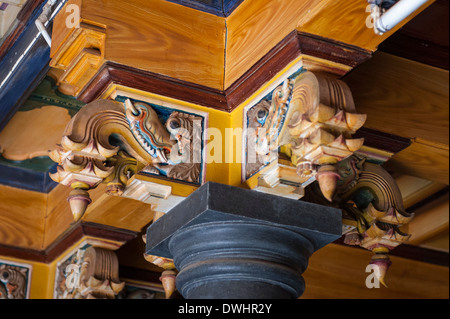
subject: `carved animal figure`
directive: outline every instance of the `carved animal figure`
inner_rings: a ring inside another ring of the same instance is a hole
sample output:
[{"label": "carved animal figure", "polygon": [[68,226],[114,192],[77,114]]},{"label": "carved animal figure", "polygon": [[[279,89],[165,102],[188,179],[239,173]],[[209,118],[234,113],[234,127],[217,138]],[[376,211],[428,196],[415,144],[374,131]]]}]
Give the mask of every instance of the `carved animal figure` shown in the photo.
[{"label": "carved animal figure", "polygon": [[173,112],[167,120],[165,125],[172,138],[176,140],[176,144],[172,148],[166,165],[156,164],[155,167],[159,173],[173,179],[178,179],[190,182],[199,183],[200,175],[202,140],[201,118],[189,114],[178,112]]},{"label": "carved animal figure", "polygon": [[26,279],[26,275],[27,269],[8,265],[4,264],[4,265],[0,266],[0,280],[6,288],[7,292],[7,299],[25,299]]},{"label": "carved animal figure", "polygon": [[264,164],[268,164],[269,156],[271,152],[278,150],[279,145],[278,140],[280,131],[283,125],[288,108],[289,101],[292,96],[291,91],[292,88],[288,79],[283,84],[275,89],[272,95],[272,100],[269,108],[266,111],[264,105],[259,105],[256,114],[256,121],[262,125],[258,127],[257,126],[255,134],[256,134],[255,149],[258,155],[262,155]]},{"label": "carved animal figure", "polygon": [[168,161],[167,156],[171,153],[171,149],[174,144],[174,140],[171,140],[170,135],[161,122],[153,109],[142,103],[134,103],[129,99],[125,100],[126,112],[126,116],[133,134],[141,146],[155,159],[154,163],[167,163]]}]

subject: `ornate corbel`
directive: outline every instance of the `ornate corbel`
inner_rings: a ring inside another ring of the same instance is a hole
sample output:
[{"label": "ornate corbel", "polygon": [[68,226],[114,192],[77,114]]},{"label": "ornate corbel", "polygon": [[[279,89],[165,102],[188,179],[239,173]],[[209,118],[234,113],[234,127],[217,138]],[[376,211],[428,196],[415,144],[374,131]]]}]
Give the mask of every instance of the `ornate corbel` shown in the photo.
[{"label": "ornate corbel", "polygon": [[379,165],[371,163],[361,156],[354,155],[335,165],[340,177],[338,184],[337,194],[335,200],[343,210],[344,216],[343,223],[351,226],[344,235],[344,243],[350,245],[357,245],[373,252],[374,254],[370,263],[374,265],[378,280],[385,286],[385,275],[391,263],[388,255],[389,251],[408,240],[411,236],[403,232],[400,228],[411,220],[414,215],[406,212],[404,208],[401,193],[393,177]]},{"label": "ornate corbel", "polygon": [[87,190],[97,187],[101,183],[107,183],[107,194],[121,196],[130,178],[138,172],[162,176],[166,178],[200,184],[201,164],[201,154],[202,118],[197,116],[179,111],[165,112],[163,116],[158,114],[150,104],[126,99],[122,102],[109,100],[98,100],[84,106],[69,122],[62,137],[61,144],[48,155],[59,164],[56,173],[50,175],[54,181],[74,188],[68,198],[75,220],[80,220],[91,200]]},{"label": "ornate corbel", "polygon": [[117,295],[124,287],[126,283],[119,280],[119,264],[115,252],[104,248],[91,246],[87,248],[83,247],[79,248],[76,253],[59,266],[57,270],[56,287],[55,295],[57,299],[114,299]]},{"label": "ornate corbel", "polygon": [[311,185],[304,199],[316,203],[333,206],[342,209],[343,215],[343,234],[344,244],[362,247],[374,253],[369,264],[373,266],[375,275],[380,283],[386,286],[385,278],[391,263],[389,252],[399,245],[408,241],[411,236],[400,229],[409,222],[415,215],[406,212],[404,208],[401,193],[393,177],[379,164],[372,163],[370,159],[357,153],[334,165],[335,170],[339,177],[336,192],[330,204],[324,197],[317,182]]},{"label": "ornate corbel", "polygon": [[[374,265],[379,281],[385,285],[384,278],[391,262],[388,256],[389,251],[409,239],[409,235],[401,231],[400,227],[410,221],[413,216],[405,212],[400,191],[391,175],[379,165],[368,162],[363,156],[357,155],[364,143],[364,138],[351,138],[366,121],[366,115],[356,113],[355,107],[351,92],[346,84],[339,80],[301,70],[286,80],[274,90],[271,99],[263,99],[247,111],[247,127],[251,133],[248,142],[247,153],[255,152],[257,161],[249,162],[250,156],[247,156],[246,171],[248,177],[271,164],[259,177],[257,191],[265,187],[267,193],[275,193],[269,189],[277,189],[277,195],[288,197],[303,197],[306,186],[311,185],[308,200],[341,208],[345,214],[343,230],[346,244],[360,246],[375,253],[370,263]],[[282,181],[288,186],[297,185],[297,189],[291,188],[288,193],[279,186]],[[316,198],[311,198],[311,193],[317,193]]]}]

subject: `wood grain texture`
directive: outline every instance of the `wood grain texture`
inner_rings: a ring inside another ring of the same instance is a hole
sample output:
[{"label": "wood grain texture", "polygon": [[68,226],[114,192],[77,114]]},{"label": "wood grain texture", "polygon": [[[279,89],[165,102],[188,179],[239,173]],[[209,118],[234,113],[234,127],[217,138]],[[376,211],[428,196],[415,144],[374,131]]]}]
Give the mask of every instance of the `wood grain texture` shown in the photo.
[{"label": "wood grain texture", "polygon": [[296,29],[297,25],[308,15],[313,16],[323,6],[329,1],[316,0],[300,1],[278,0],[260,0],[258,1],[244,1],[227,19],[227,42],[225,68],[225,78],[224,87],[227,88],[240,78],[245,72],[291,32]]},{"label": "wood grain texture", "polygon": [[107,195],[105,192],[106,185],[102,184],[98,187],[89,191],[92,201],[81,220],[84,222],[89,222],[138,232],[152,221],[154,213],[151,208],[151,205],[138,201],[130,199]]},{"label": "wood grain texture", "polygon": [[408,138],[418,138],[449,145],[449,91],[449,75],[448,71],[436,68],[380,52],[376,52],[372,59],[362,65],[349,74],[344,80],[349,86],[352,91],[358,112],[367,114],[367,120],[364,127],[375,129],[388,133]]},{"label": "wood grain texture", "polygon": [[362,249],[340,245],[330,244],[316,252],[310,259],[308,268],[303,275],[306,283],[306,289],[302,299],[413,299],[449,299],[449,268],[394,256],[390,257],[393,263],[388,272],[386,282],[389,288],[384,287],[368,289],[365,284],[366,277],[370,274],[364,271],[373,253]]},{"label": "wood grain texture", "polygon": [[62,254],[67,252],[68,249],[85,238],[94,239],[110,243],[112,247],[118,248],[120,246],[124,243],[132,240],[137,236],[136,232],[131,231],[119,228],[115,228],[93,223],[85,222],[80,222],[73,224],[68,228],[50,245],[43,249],[24,248],[12,246],[8,246],[0,244],[0,256],[7,256],[33,262],[39,262],[47,264],[51,263],[62,256]]},{"label": "wood grain texture", "polygon": [[381,36],[375,34],[372,28],[366,27],[366,19],[370,13],[365,12],[368,2],[364,1],[342,0],[338,1],[326,0],[320,10],[315,16],[299,24],[297,29],[306,32],[343,42],[349,44],[372,51],[376,51],[378,45],[422,11],[434,2],[434,0],[429,1],[390,31]]},{"label": "wood grain texture", "polygon": [[[319,70],[326,70],[335,76],[340,76],[346,73],[350,69],[362,63],[371,57],[371,53],[361,49],[303,33],[298,35],[297,31],[292,31],[274,47],[252,66],[236,81],[224,91],[211,88],[184,81],[159,74],[108,61],[104,64],[90,82],[78,96],[79,100],[88,103],[100,97],[112,85],[119,85],[185,101],[212,108],[231,112],[263,85],[294,60],[303,54],[308,55],[308,60],[313,56],[318,56],[321,60],[316,67]],[[344,70],[336,66],[338,65],[348,67]],[[325,60],[335,66],[327,66]]]},{"label": "wood grain texture", "polygon": [[89,22],[93,22],[106,25],[105,59],[134,67],[217,89],[223,89],[223,74],[225,39],[224,19],[222,18],[162,0],[139,0],[124,2],[119,0],[105,1],[83,0],[81,10],[81,18]]},{"label": "wood grain texture", "polygon": [[222,91],[172,78],[151,72],[107,61],[93,78],[89,85],[79,94],[78,99],[86,103],[92,102],[100,97],[111,84],[123,85],[128,87],[182,100],[213,108],[227,110],[228,106],[226,102],[226,98]]},{"label": "wood grain texture", "polygon": [[47,248],[51,245],[65,232],[72,226],[73,218],[67,198],[72,188],[59,184],[47,195],[47,202],[45,222],[45,231],[43,243],[43,249]]},{"label": "wood grain texture", "polygon": [[401,192],[404,206],[407,212],[414,212],[418,208],[422,207],[425,203],[432,199],[448,187],[443,184],[408,175],[399,175],[395,176],[395,181]]},{"label": "wood grain texture", "polygon": [[431,202],[417,211],[416,210],[414,219],[407,225],[408,231],[412,235],[408,243],[417,245],[445,231],[448,233],[449,223],[449,196],[448,193],[446,195]]},{"label": "wood grain texture", "polygon": [[450,239],[448,230],[447,230],[428,239],[421,243],[420,246],[425,248],[432,249],[440,251],[449,252],[449,247]]},{"label": "wood grain texture", "polygon": [[53,21],[52,36],[52,43],[50,53],[50,57],[54,57],[55,55],[60,49],[68,39],[72,33],[76,30],[75,27],[69,28],[66,23],[68,18],[72,22],[75,20],[71,18],[75,15],[73,11],[67,10],[68,6],[73,5],[78,6],[76,7],[81,8],[82,0],[68,0],[59,13],[55,17]]},{"label": "wood grain texture", "polygon": [[424,142],[417,139],[411,144],[411,146],[397,154],[384,165],[386,169],[400,173],[414,176],[447,185],[449,184],[449,149],[447,145],[437,144],[432,145],[427,141]]},{"label": "wood grain texture", "polygon": [[0,244],[33,249],[41,249],[45,229],[44,220],[46,205],[46,195],[42,193],[28,191],[0,185]]}]

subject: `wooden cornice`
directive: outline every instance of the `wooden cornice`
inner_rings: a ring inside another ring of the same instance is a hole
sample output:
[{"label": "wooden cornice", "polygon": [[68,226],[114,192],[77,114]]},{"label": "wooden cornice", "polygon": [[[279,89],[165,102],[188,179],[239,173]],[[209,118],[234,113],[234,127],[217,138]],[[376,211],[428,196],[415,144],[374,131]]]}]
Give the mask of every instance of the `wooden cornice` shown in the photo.
[{"label": "wooden cornice", "polygon": [[[226,90],[220,90],[173,78],[109,61],[105,62],[90,82],[82,91],[77,98],[85,103],[98,99],[111,84],[120,85],[169,97],[228,112],[232,111],[244,101],[261,86],[272,78],[292,61],[300,55],[315,57],[327,61],[347,66],[351,69],[371,58],[371,52],[357,47],[301,32],[293,31],[274,47]],[[346,74],[344,70],[337,69],[325,71],[340,76]]]},{"label": "wooden cornice", "polygon": [[0,245],[0,255],[36,262],[46,263],[50,263],[58,257],[67,249],[76,242],[86,236],[121,242],[127,242],[133,239],[137,236],[137,233],[132,231],[88,222],[79,222],[73,225],[48,247],[43,250],[37,250],[14,247],[4,245]]}]

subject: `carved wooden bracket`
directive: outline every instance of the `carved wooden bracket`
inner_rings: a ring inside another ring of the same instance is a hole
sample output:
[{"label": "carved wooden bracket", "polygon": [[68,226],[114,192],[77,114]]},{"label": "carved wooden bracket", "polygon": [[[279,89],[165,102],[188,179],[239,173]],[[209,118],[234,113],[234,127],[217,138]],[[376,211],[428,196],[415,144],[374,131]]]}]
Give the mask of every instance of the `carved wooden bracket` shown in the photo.
[{"label": "carved wooden bracket", "polygon": [[[358,155],[353,155],[334,165],[335,170],[338,175],[337,189],[332,204],[343,210],[343,227],[344,243],[349,245],[358,246],[372,251],[374,254],[370,262],[375,268],[375,274],[380,282],[386,286],[385,277],[391,263],[388,252],[408,240],[411,236],[402,231],[401,227],[410,222],[414,215],[406,212],[404,208],[401,193],[393,177],[378,164],[371,163],[365,157]],[[326,204],[317,185],[313,184],[308,193],[306,200],[318,203]]]},{"label": "carved wooden bracket", "polygon": [[115,252],[104,248],[90,246],[90,247],[80,247],[75,254],[59,265],[57,269],[55,298],[60,299],[114,299],[117,295],[125,286],[125,282],[120,282],[119,277],[119,264]]},{"label": "carved wooden bracket", "polygon": [[246,174],[247,178],[278,158],[280,152],[288,157],[292,165],[296,167],[302,185],[305,186],[317,179],[326,198],[331,201],[336,190],[338,177],[333,165],[351,155],[361,147],[365,141],[361,138],[355,139],[350,137],[363,125],[366,119],[366,115],[356,113],[352,96],[349,87],[343,82],[336,79],[314,74],[309,71],[300,70],[273,91],[271,100],[263,99],[247,112],[249,136],[247,146],[247,153]]},{"label": "carved wooden bracket", "polygon": [[60,145],[48,155],[59,164],[57,172],[50,175],[53,180],[64,185],[71,186],[73,190],[68,198],[75,220],[80,219],[91,201],[87,191],[97,186],[101,183],[107,183],[107,194],[121,196],[124,191],[129,179],[139,171],[161,176],[171,179],[200,184],[201,163],[202,159],[201,152],[202,118],[189,114],[177,111],[173,111],[167,116],[163,124],[161,118],[150,104],[133,101],[126,99],[123,103],[111,100],[99,100],[88,104],[79,111],[68,124],[62,138]]},{"label": "carved wooden bracket", "polygon": [[[393,178],[379,165],[370,163],[356,153],[363,146],[364,138],[351,138],[366,121],[366,115],[356,113],[354,102],[348,86],[342,81],[301,70],[287,79],[273,91],[271,99],[263,99],[247,111],[247,128],[250,132],[247,147],[246,178],[250,177],[268,165],[272,165],[259,175],[257,190],[292,198],[302,198],[305,193],[305,187],[312,184],[311,192],[319,194],[313,201],[326,205],[338,206],[345,212],[344,224],[345,244],[357,245],[375,252],[371,262],[377,270],[378,279],[385,285],[384,279],[390,263],[388,251],[408,240],[410,236],[401,231],[400,227],[410,221],[413,216],[406,213],[403,206],[401,194]],[[253,153],[255,161],[251,162]]]}]

